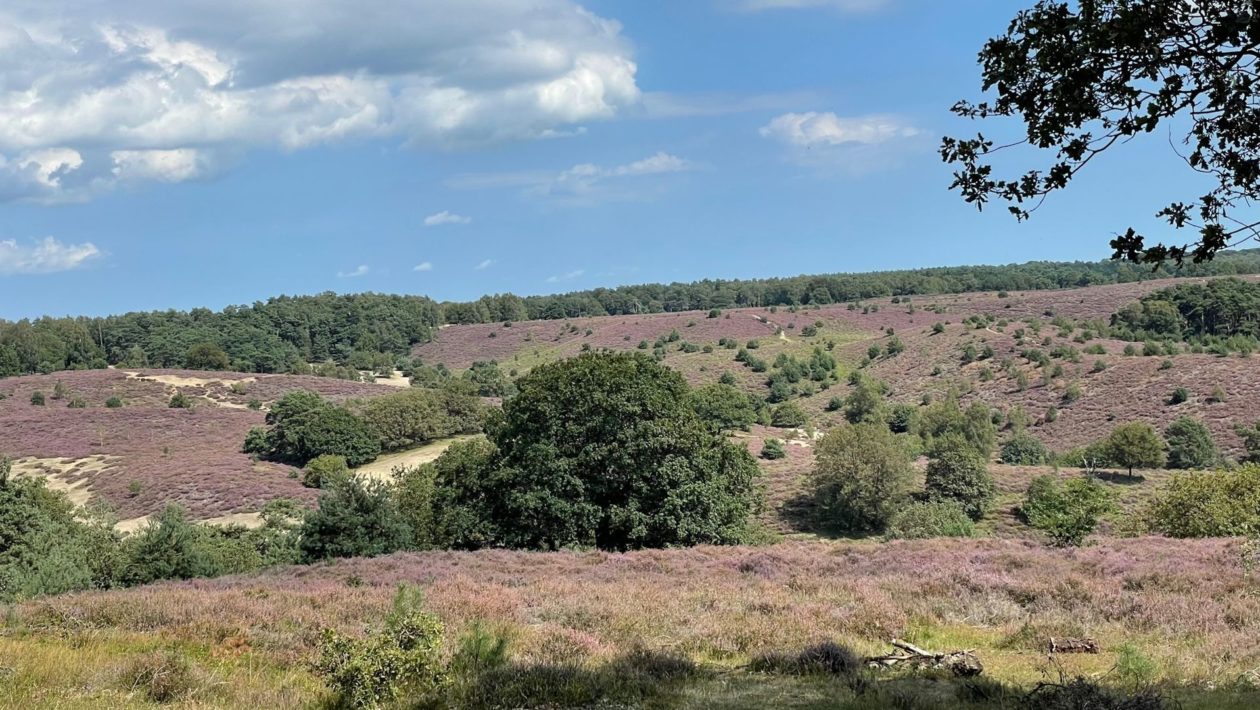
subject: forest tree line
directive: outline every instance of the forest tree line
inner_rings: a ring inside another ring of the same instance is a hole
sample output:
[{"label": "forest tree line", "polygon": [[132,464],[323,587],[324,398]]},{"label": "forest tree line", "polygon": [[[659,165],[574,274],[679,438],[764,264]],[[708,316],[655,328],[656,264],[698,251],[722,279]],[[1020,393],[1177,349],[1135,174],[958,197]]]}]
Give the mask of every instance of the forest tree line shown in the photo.
[{"label": "forest tree line", "polygon": [[1080,287],[1179,276],[1238,275],[1260,273],[1260,249],[1225,252],[1209,263],[1185,265],[1181,270],[1157,269],[1116,261],[1080,262],[1033,262],[1001,266],[967,266],[852,274],[838,274],[743,280],[705,280],[689,283],[635,285],[543,296],[491,295],[468,303],[438,303],[426,297],[376,294],[285,296],[217,311],[206,309],[137,312],[105,317],[47,317],[0,323],[0,376],[116,366],[235,370],[245,372],[309,372],[309,363],[333,363],[367,371],[408,353],[413,345],[428,341],[439,325],[568,318],[724,308],[834,304],[880,297],[988,291],[1018,291]]}]

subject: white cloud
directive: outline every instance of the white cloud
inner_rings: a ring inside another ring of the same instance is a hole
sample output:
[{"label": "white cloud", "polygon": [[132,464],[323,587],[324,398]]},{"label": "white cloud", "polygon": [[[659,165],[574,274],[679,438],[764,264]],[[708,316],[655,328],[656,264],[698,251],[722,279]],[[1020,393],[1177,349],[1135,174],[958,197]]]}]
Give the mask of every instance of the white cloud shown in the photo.
[{"label": "white cloud", "polygon": [[364,276],[370,272],[370,268],[366,265],[360,265],[353,270],[348,272],[338,272],[337,275],[340,278],[352,278]]},{"label": "white cloud", "polygon": [[798,147],[832,146],[854,143],[872,145],[918,136],[920,132],[897,117],[876,115],[853,117],[841,117],[833,113],[806,112],[802,113],[789,113],[778,116],[759,130],[762,136],[782,141]]},{"label": "white cloud", "polygon": [[528,197],[551,197],[578,203],[591,203],[603,200],[635,198],[641,194],[625,184],[625,179],[683,172],[699,169],[695,163],[662,151],[641,160],[618,166],[601,166],[589,163],[579,164],[559,172],[535,171],[462,175],[446,182],[448,186],[465,189],[481,189],[511,187],[520,187]]},{"label": "white cloud", "polygon": [[582,123],[613,118],[641,101],[632,51],[618,24],[585,10],[574,0],[376,0],[368,13],[354,0],[129,0],[124,4],[89,0],[6,0],[0,12],[0,198],[54,199],[67,193],[89,196],[126,178],[173,181],[199,177],[214,154],[256,148],[300,149],[348,139],[388,137],[419,147],[439,147],[555,136],[580,130]]},{"label": "white cloud", "polygon": [[473,220],[469,217],[455,214],[445,210],[429,216],[424,219],[424,225],[427,227],[456,224],[469,224]]},{"label": "white cloud", "polygon": [[892,0],[723,0],[728,4],[740,10],[753,12],[765,10],[815,8],[828,8],[846,12],[859,12],[875,10],[890,5]]},{"label": "white cloud", "polygon": [[578,278],[585,274],[585,269],[577,269],[561,275],[555,275],[551,276],[546,279],[546,283],[557,283],[557,282],[570,280]]},{"label": "white cloud", "polygon": [[28,245],[19,244],[16,240],[0,240],[0,275],[29,274],[45,274],[72,270],[80,267],[101,256],[100,250],[90,242],[79,244],[64,244],[52,237],[46,238]]},{"label": "white cloud", "polygon": [[418,272],[428,272],[433,270],[433,266],[431,262],[426,261],[416,265],[413,269],[413,271]]},{"label": "white cloud", "polygon": [[483,270],[488,268],[494,264],[494,260],[490,259],[487,259],[482,261],[474,267],[474,270]]}]

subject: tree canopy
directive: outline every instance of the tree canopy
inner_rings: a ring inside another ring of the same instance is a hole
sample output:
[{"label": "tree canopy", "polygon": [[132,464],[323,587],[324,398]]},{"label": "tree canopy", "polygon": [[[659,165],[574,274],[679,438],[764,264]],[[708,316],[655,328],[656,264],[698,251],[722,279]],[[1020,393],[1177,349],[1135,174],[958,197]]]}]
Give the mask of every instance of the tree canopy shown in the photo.
[{"label": "tree canopy", "polygon": [[[1156,214],[1175,229],[1191,229],[1195,236],[1178,245],[1152,244],[1131,227],[1110,242],[1117,259],[1156,264],[1190,258],[1195,264],[1212,258],[1220,249],[1257,236],[1260,222],[1248,214],[1249,203],[1260,197],[1260,117],[1253,98],[1260,90],[1260,18],[1253,4],[1228,0],[1043,0],[1017,14],[1004,34],[989,40],[979,54],[983,91],[995,93],[991,100],[975,103],[960,100],[952,109],[955,114],[972,120],[1014,116],[1024,123],[1024,138],[1001,144],[981,133],[972,138],[944,138],[941,148],[942,159],[958,166],[951,188],[982,209],[990,200],[1003,201],[1018,219],[1026,219],[1051,193],[1065,188],[1089,163],[1132,138],[1161,128],[1181,134],[1179,154],[1190,169],[1208,177],[1213,186],[1202,196],[1165,205]],[[1046,166],[1007,177],[993,175],[994,154],[1023,145],[1052,154]]]}]

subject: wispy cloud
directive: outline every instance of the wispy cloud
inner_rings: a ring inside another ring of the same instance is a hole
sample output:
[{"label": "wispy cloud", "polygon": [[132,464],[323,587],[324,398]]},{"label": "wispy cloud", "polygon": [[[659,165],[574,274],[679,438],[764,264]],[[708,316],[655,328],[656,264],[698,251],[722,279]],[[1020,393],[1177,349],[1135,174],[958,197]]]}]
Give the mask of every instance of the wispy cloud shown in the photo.
[{"label": "wispy cloud", "polygon": [[370,268],[366,265],[360,265],[353,270],[348,272],[338,272],[337,275],[340,278],[352,278],[364,276],[370,272]]},{"label": "wispy cloud", "polygon": [[897,166],[898,159],[922,147],[924,133],[904,119],[893,115],[871,115],[844,117],[831,112],[804,112],[780,114],[760,129],[761,136],[787,146],[789,159],[799,163],[829,170],[838,169],[852,173],[865,173]]},{"label": "wispy cloud", "polygon": [[546,279],[546,283],[554,283],[571,280],[578,278],[585,274],[585,269],[577,269],[561,275],[555,275],[551,276]]},{"label": "wispy cloud", "polygon": [[100,257],[102,253],[91,241],[80,244],[65,244],[52,237],[47,237],[27,245],[19,243],[15,240],[0,240],[0,275],[33,274],[46,274],[67,271],[79,268]]},{"label": "wispy cloud", "polygon": [[433,266],[431,262],[427,261],[417,264],[413,269],[413,271],[418,272],[428,272],[433,270]]},{"label": "wispy cloud", "polygon": [[471,217],[455,214],[445,210],[429,216],[424,219],[424,225],[427,227],[432,227],[457,224],[462,225],[471,223]]},{"label": "wispy cloud", "polygon": [[834,146],[848,143],[877,144],[917,136],[920,132],[898,117],[885,115],[875,115],[852,117],[841,117],[831,112],[806,112],[802,113],[788,113],[778,116],[760,129],[761,135],[800,147],[810,147],[822,145]]},{"label": "wispy cloud", "polygon": [[486,259],[477,264],[474,268],[474,270],[484,270],[488,268],[494,264],[494,260],[490,259]]},{"label": "wispy cloud", "polygon": [[521,188],[527,197],[553,198],[574,203],[587,204],[605,200],[632,199],[642,196],[642,191],[634,189],[632,179],[691,171],[699,168],[695,163],[667,152],[662,151],[643,159],[617,166],[602,166],[591,163],[578,164],[560,172],[532,171],[472,174],[456,177],[446,182],[448,186],[461,189]]}]

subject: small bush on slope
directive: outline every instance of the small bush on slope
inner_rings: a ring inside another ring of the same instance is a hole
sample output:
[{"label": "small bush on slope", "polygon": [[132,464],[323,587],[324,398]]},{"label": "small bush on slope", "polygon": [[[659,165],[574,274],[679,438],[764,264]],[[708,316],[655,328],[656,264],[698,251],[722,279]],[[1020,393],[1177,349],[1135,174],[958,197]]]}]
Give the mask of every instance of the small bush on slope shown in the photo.
[{"label": "small bush on slope", "polygon": [[1173,537],[1253,536],[1260,532],[1260,465],[1246,465],[1236,471],[1207,471],[1178,473],[1159,491],[1142,512],[1142,520],[1150,531]]},{"label": "small bush on slope", "polygon": [[956,501],[947,499],[911,503],[894,514],[885,532],[886,539],[920,539],[942,537],[970,537],[974,535],[974,524],[961,505]]},{"label": "small bush on slope", "polygon": [[914,474],[910,456],[902,442],[882,423],[841,426],[828,432],[816,447],[816,462],[810,477],[814,496],[819,506],[823,524],[852,532],[881,531],[907,498]]},{"label": "small bush on slope", "polygon": [[1218,458],[1216,447],[1206,426],[1196,419],[1186,416],[1182,416],[1172,422],[1165,430],[1164,435],[1168,445],[1168,467],[1176,469],[1200,469],[1212,466]]},{"label": "small bush on slope", "polygon": [[1037,439],[1023,431],[1017,433],[1005,442],[1001,447],[1000,456],[1002,463],[1010,465],[1018,465],[1033,466],[1045,463],[1047,456],[1047,451],[1044,445]]},{"label": "small bush on slope", "polygon": [[1020,511],[1023,518],[1031,526],[1047,534],[1056,545],[1078,546],[1094,531],[1100,517],[1111,509],[1110,495],[1096,480],[1084,478],[1073,478],[1061,484],[1056,477],[1047,475],[1035,478],[1030,484]]}]

